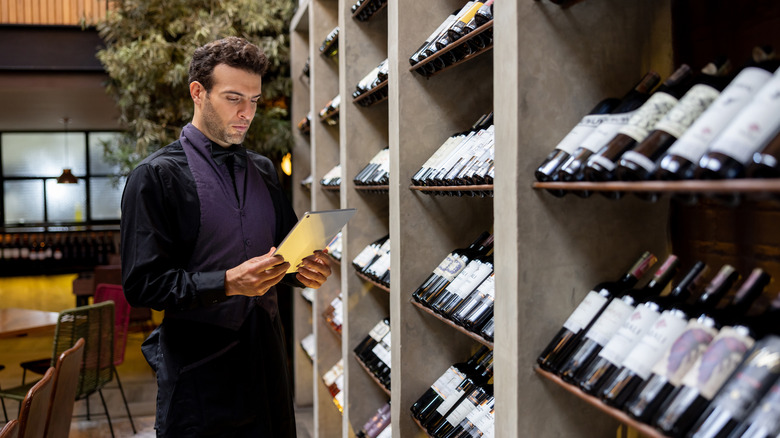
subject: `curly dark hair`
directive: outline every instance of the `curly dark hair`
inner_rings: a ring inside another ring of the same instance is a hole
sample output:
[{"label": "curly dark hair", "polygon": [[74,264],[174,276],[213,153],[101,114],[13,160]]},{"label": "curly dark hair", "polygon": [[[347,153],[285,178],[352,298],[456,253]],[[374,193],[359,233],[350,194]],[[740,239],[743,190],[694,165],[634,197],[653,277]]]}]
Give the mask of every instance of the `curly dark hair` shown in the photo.
[{"label": "curly dark hair", "polygon": [[268,66],[268,60],[262,49],[243,38],[235,37],[227,37],[209,43],[195,50],[189,68],[189,83],[196,81],[203,85],[206,91],[210,91],[213,85],[213,70],[218,64],[223,64],[263,76]]}]

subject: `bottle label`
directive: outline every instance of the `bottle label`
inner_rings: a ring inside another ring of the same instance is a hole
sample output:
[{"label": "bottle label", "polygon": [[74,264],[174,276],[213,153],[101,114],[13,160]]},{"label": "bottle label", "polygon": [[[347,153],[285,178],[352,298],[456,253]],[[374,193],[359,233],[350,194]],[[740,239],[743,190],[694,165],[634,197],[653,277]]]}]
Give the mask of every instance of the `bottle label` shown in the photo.
[{"label": "bottle label", "polygon": [[436,276],[443,276],[443,271],[451,264],[454,257],[455,256],[451,253],[447,255],[447,257],[434,269],[433,274]]},{"label": "bottle label", "polygon": [[468,421],[473,425],[477,425],[481,421],[484,416],[489,414],[492,405],[494,401],[494,397],[489,396],[476,406],[472,411],[467,414],[466,419]]},{"label": "bottle label", "polygon": [[444,277],[447,282],[452,282],[459,273],[464,270],[469,259],[465,256],[461,256],[453,259],[452,263],[444,270],[443,269],[442,277]]},{"label": "bottle label", "polygon": [[750,161],[754,153],[769,141],[780,130],[780,120],[777,116],[780,111],[780,74],[775,74],[757,93],[753,99],[712,143],[709,151],[722,153],[745,165]]},{"label": "bottle label", "polygon": [[449,396],[465,378],[466,376],[454,367],[451,366],[444,374],[437,379],[431,387],[441,398],[446,400]]},{"label": "bottle label", "polygon": [[473,422],[472,422],[478,431],[482,432],[482,435],[478,434],[475,436],[487,437],[489,429],[492,433],[494,422],[494,417],[492,407],[486,407],[484,414],[479,417]]},{"label": "bottle label", "polygon": [[645,169],[646,171],[651,172],[655,169],[655,162],[651,160],[644,155],[633,150],[629,150],[624,153],[621,158],[634,163]]},{"label": "bottle label", "polygon": [[472,395],[468,395],[470,396],[466,398],[447,416],[446,421],[448,422],[453,426],[457,426],[470,412],[476,408]]},{"label": "bottle label", "polygon": [[463,283],[481,267],[482,263],[477,260],[471,260],[466,266],[452,281],[446,288],[446,290],[453,293],[459,289]]},{"label": "bottle label", "polygon": [[602,114],[600,115],[587,115],[559,142],[555,149],[563,151],[570,155],[573,154],[577,147],[603,122],[609,118],[609,114]]},{"label": "bottle label", "polygon": [[390,349],[391,351],[391,334],[389,331],[378,344],[373,347],[372,351],[380,361],[389,367],[391,364]]},{"label": "bottle label", "polygon": [[639,305],[629,317],[621,326],[600,352],[599,355],[613,364],[617,365],[621,364],[624,359],[635,345],[638,340],[649,330],[652,325],[660,316],[660,312],[653,308],[643,305]]},{"label": "bottle label", "polygon": [[495,289],[495,275],[493,271],[476,289],[476,293],[480,294],[481,297],[487,298],[487,300],[481,300],[484,301],[493,301],[494,297]]},{"label": "bottle label", "polygon": [[465,382],[459,382],[457,386],[451,394],[446,398],[444,402],[440,404],[437,408],[437,413],[442,416],[446,415],[449,410],[457,403],[465,392],[463,387],[461,384]]},{"label": "bottle label", "polygon": [[599,164],[608,171],[611,172],[615,169],[616,165],[613,161],[607,158],[602,155],[592,155],[588,160],[588,164],[595,163]]},{"label": "bottle label", "polygon": [[712,103],[721,94],[718,90],[708,85],[702,84],[698,84],[693,86],[667,114],[655,125],[654,129],[662,130],[670,134],[676,138],[680,138],[683,134],[691,125]]},{"label": "bottle label", "polygon": [[493,265],[490,263],[482,263],[475,272],[472,273],[461,285],[458,289],[454,291],[458,298],[458,299],[463,300],[473,292],[493,271]]},{"label": "bottle label", "polygon": [[684,330],[688,321],[680,314],[676,312],[664,311],[651,328],[641,339],[639,343],[632,349],[623,361],[622,365],[633,372],[642,379],[647,379],[650,375],[652,366],[661,358],[664,353]]},{"label": "bottle label", "polygon": [[743,332],[736,330],[732,327],[724,326],[683,378],[682,384],[697,389],[700,395],[710,401],[714,395],[739,364],[746,353],[754,345],[754,340]]},{"label": "bottle label", "polygon": [[592,340],[603,347],[632,313],[635,307],[621,299],[613,299],[585,335],[585,337]]},{"label": "bottle label", "polygon": [[390,331],[390,326],[383,321],[381,321],[369,332],[369,336],[373,339],[378,342],[382,340]]},{"label": "bottle label", "polygon": [[600,123],[596,129],[578,145],[581,147],[596,153],[616,135],[622,127],[626,125],[631,118],[637,111],[616,114],[610,114],[605,120]]},{"label": "bottle label", "polygon": [[718,331],[713,327],[706,325],[695,319],[690,321],[686,329],[674,342],[671,347],[664,354],[663,358],[653,366],[652,373],[665,377],[672,385],[679,386],[683,378],[710,344]]},{"label": "bottle label", "polygon": [[607,297],[600,295],[597,291],[591,290],[586,296],[568,318],[563,325],[564,328],[576,334],[584,328],[591,321],[607,302]]},{"label": "bottle label", "polygon": [[760,341],[732,377],[725,383],[723,388],[712,402],[712,404],[729,412],[734,420],[739,421],[744,420],[751,408],[755,406],[763,395],[780,375],[780,337],[770,335]]},{"label": "bottle label", "polygon": [[704,154],[712,141],[753,97],[758,90],[773,77],[771,73],[763,69],[755,67],[747,67],[740,72],[729,84],[712,104],[668,150],[668,154],[682,157],[693,163],[697,163]]},{"label": "bottle label", "polygon": [[391,424],[388,424],[376,438],[391,438],[392,436],[392,429]]},{"label": "bottle label", "polygon": [[676,98],[664,92],[656,92],[638,109],[625,126],[623,126],[618,132],[627,135],[637,142],[644,140],[660,119],[672,109],[678,102]]}]

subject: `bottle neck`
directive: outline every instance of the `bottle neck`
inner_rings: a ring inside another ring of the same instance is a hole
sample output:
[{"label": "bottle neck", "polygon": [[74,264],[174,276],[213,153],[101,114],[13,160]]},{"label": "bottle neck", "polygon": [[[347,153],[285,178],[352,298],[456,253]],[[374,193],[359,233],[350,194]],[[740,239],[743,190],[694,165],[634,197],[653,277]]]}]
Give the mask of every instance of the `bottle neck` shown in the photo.
[{"label": "bottle neck", "polygon": [[766,286],[772,277],[760,268],[756,268],[741,286],[728,306],[723,311],[731,317],[740,317],[745,315],[750,309],[754,303],[762,294]]},{"label": "bottle neck", "polygon": [[736,270],[730,265],[724,265],[715,277],[713,278],[695,304],[696,310],[705,311],[709,311],[715,309],[720,300],[721,300],[732,286],[739,276]]}]

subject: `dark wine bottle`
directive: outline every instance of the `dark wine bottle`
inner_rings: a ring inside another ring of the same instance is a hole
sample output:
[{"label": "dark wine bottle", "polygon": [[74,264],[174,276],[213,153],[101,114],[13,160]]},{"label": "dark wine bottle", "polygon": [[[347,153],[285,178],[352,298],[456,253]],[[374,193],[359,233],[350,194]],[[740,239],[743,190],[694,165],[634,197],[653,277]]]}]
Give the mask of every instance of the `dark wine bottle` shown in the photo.
[{"label": "dark wine bottle", "polygon": [[729,265],[724,265],[705,289],[704,293],[700,296],[693,308],[688,308],[683,302],[663,312],[661,316],[653,325],[649,332],[644,335],[636,346],[628,353],[620,367],[604,384],[600,397],[606,404],[620,409],[631,397],[640,385],[649,378],[653,367],[662,357],[687,327],[690,315],[713,309],[727,293],[739,276],[735,269]]},{"label": "dark wine bottle", "polygon": [[475,385],[468,395],[461,400],[450,412],[440,424],[437,428],[431,429],[429,433],[432,438],[444,438],[449,435],[465,420],[467,416],[479,406],[490,399],[493,395],[493,389],[492,380],[484,383]]},{"label": "dark wine bottle", "polygon": [[599,353],[598,357],[589,365],[577,380],[580,387],[584,392],[593,395],[597,394],[603,389],[603,385],[607,380],[618,368],[631,349],[656,321],[660,316],[662,311],[676,304],[686,302],[697,290],[708,270],[705,263],[698,261],[694,265],[670,293],[645,302],[638,306],[632,314]]},{"label": "dark wine bottle", "polygon": [[780,435],[780,380],[778,380],[770,389],[752,410],[746,419],[737,426],[732,433],[727,436],[730,438],[774,438]]},{"label": "dark wine bottle", "polygon": [[492,316],[484,325],[480,331],[479,335],[490,342],[494,342],[495,321]]},{"label": "dark wine bottle", "polygon": [[480,327],[492,313],[494,301],[495,287],[495,274],[491,273],[489,277],[478,286],[467,298],[463,303],[451,316],[452,321],[470,330]]},{"label": "dark wine bottle", "polygon": [[447,421],[447,417],[468,394],[476,387],[485,385],[492,379],[493,373],[493,351],[489,351],[472,373],[466,375],[465,379],[458,384],[454,393],[431,414],[427,421],[421,421],[421,424],[425,427],[429,434],[431,434],[438,429]]},{"label": "dark wine bottle", "polygon": [[650,252],[644,252],[626,273],[620,278],[614,281],[606,281],[595,285],[566,320],[561,328],[542,351],[538,357],[537,362],[541,368],[550,371],[556,370],[560,363],[564,361],[590,326],[598,317],[604,309],[612,296],[633,287],[658,259]]},{"label": "dark wine bottle", "polygon": [[457,438],[461,437],[466,438],[487,436],[485,437],[493,436],[491,433],[492,426],[494,425],[494,418],[495,396],[488,395],[462,420],[460,424],[448,433],[444,435],[444,438]]},{"label": "dark wine bottle", "polygon": [[364,363],[368,362],[368,358],[373,354],[372,350],[390,330],[389,319],[385,318],[374,326],[366,337],[355,347],[353,351],[360,360]]},{"label": "dark wine bottle", "polygon": [[777,63],[766,59],[770,56],[758,48],[754,50],[754,62],[742,69],[723,90],[719,97],[700,116],[670,148],[659,161],[657,167],[650,177],[660,180],[684,180],[693,178],[696,165],[705,153],[709,145],[714,139],[729,123],[752,99],[757,91],[772,77],[772,73],[777,67]]},{"label": "dark wine bottle", "polygon": [[[610,112],[611,116],[604,121],[589,135],[583,139],[571,155],[559,168],[557,181],[572,182],[584,181],[583,171],[589,157],[598,151],[612,139],[621,127],[625,126],[635,110],[647,101],[653,88],[657,85],[660,79],[659,75],[655,71],[650,71],[621,99],[621,103]],[[590,191],[574,191],[578,196],[585,197],[590,195]]]},{"label": "dark wine bottle", "polygon": [[759,151],[753,154],[752,162],[748,164],[746,171],[746,177],[751,178],[776,178],[780,177],[780,133],[771,141]]},{"label": "dark wine bottle", "polygon": [[390,401],[381,407],[363,426],[359,432],[355,435],[359,438],[376,438],[381,431],[390,423],[391,415],[391,408]]},{"label": "dark wine bottle", "polygon": [[440,280],[432,284],[428,289],[421,292],[419,297],[418,302],[428,307],[437,300],[440,294],[463,273],[470,264],[475,270],[479,266],[470,262],[486,254],[493,249],[493,240],[494,236],[490,235],[485,241],[481,242],[474,252],[463,253],[461,258],[454,259],[452,264],[444,271]]},{"label": "dark wine bottle", "polygon": [[[632,116],[626,125],[621,128],[609,141],[587,160],[584,171],[585,180],[596,182],[611,181],[615,179],[616,163],[623,154],[645,139],[659,120],[673,108],[684,94],[690,89],[693,79],[693,72],[687,64],[682,64],[673,74],[668,77],[650,97]],[[609,197],[613,197],[616,192],[602,192]]]},{"label": "dark wine bottle", "polygon": [[493,4],[494,0],[486,0],[483,5],[479,8],[474,17],[477,27],[481,26],[490,21],[493,20]]},{"label": "dark wine bottle", "polygon": [[[619,104],[620,100],[616,98],[606,98],[595,105],[580,121],[558,144],[553,150],[538,167],[535,172],[535,178],[540,182],[553,182],[558,180],[558,173],[559,169],[585,138],[591,134],[597,127],[601,123],[607,119],[607,115]],[[566,192],[562,190],[547,190],[552,194],[558,196],[563,196]]]},{"label": "dark wine bottle", "polygon": [[409,60],[411,65],[414,66],[427,56],[426,53],[430,45],[434,43],[437,38],[456,20],[457,14],[461,11],[459,9],[452,12],[437,28],[413,54],[411,55]]},{"label": "dark wine bottle", "polygon": [[735,428],[738,423],[746,419],[748,413],[768,391],[780,375],[780,337],[771,335],[757,342],[753,349],[721,389],[697,421],[691,430],[691,438],[725,437]]},{"label": "dark wine bottle", "polygon": [[727,84],[730,65],[727,59],[723,58],[708,64],[694,80],[694,84],[680,99],[655,125],[647,137],[621,156],[615,173],[618,180],[629,181],[638,181],[645,180],[655,168],[655,162],[690,126],[713,102]]},{"label": "dark wine bottle", "polygon": [[466,261],[472,257],[477,252],[480,245],[483,244],[490,235],[486,230],[480,234],[467,248],[460,248],[453,251],[445,257],[422,284],[413,293],[413,298],[417,301],[426,294],[428,289],[438,282],[442,280],[446,272],[451,266],[455,259],[459,259],[461,264],[465,266]]},{"label": "dark wine bottle", "polygon": [[468,31],[468,26],[471,21],[475,19],[476,12],[484,6],[484,1],[475,1],[467,11],[459,17],[453,25],[448,28],[447,33],[449,42],[447,44],[452,43],[465,36]]},{"label": "dark wine bottle", "polygon": [[774,117],[780,110],[780,68],[768,82],[761,87],[751,101],[729,124],[719,136],[715,138],[704,155],[700,160],[694,174],[697,179],[730,179],[744,177],[745,167],[751,160],[754,153],[767,144],[780,130],[780,118]]},{"label": "dark wine bottle", "polygon": [[620,292],[621,298],[613,298],[595,322],[590,327],[577,347],[559,369],[558,374],[563,380],[573,384],[578,384],[582,376],[581,372],[587,369],[591,362],[596,359],[601,350],[624,324],[631,324],[639,320],[626,322],[631,317],[639,318],[643,315],[647,316],[645,310],[658,310],[643,307],[641,312],[635,313],[637,304],[641,302],[658,296],[665,288],[677,272],[679,265],[678,257],[671,254],[654,274],[652,278],[644,287]]},{"label": "dark wine bottle", "polygon": [[454,364],[447,369],[422,396],[417,399],[410,409],[413,416],[420,421],[427,421],[427,419],[449,396],[452,390],[461,382],[465,379],[467,375],[474,372],[478,365],[490,351],[489,347],[483,346],[465,362]]},{"label": "dark wine bottle", "polygon": [[[683,378],[715,337],[721,325],[733,325],[744,319],[753,302],[759,297],[770,280],[770,276],[760,268],[756,268],[741,286],[730,304],[722,309],[714,309],[701,315],[698,319],[706,322],[702,324],[695,324],[692,319],[687,329],[675,342],[663,358],[653,368],[651,377],[639,388],[634,396],[626,404],[626,411],[635,418],[644,422],[649,421],[672,391],[681,384]],[[710,315],[715,319],[708,320]]]},{"label": "dark wine bottle", "polygon": [[432,302],[430,308],[446,318],[450,318],[453,311],[457,309],[470,294],[484,281],[488,278],[493,271],[493,260],[492,251],[486,254],[472,260],[462,273],[441,292],[436,300]]}]

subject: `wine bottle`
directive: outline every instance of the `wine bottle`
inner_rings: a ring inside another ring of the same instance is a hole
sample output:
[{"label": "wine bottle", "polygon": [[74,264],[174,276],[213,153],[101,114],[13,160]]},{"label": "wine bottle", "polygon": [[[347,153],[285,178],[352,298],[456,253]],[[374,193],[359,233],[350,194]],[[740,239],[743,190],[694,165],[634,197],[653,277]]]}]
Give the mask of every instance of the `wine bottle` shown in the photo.
[{"label": "wine bottle", "polygon": [[476,372],[479,363],[482,362],[490,351],[489,347],[483,346],[465,362],[454,364],[447,369],[421,397],[417,399],[410,409],[413,416],[422,423],[427,422],[429,418],[443,402],[447,400],[459,383],[466,379],[467,375]]},{"label": "wine bottle", "polygon": [[447,286],[431,304],[430,308],[446,318],[450,318],[452,312],[460,306],[466,298],[470,294],[484,281],[488,278],[493,271],[493,260],[492,251],[486,254],[472,260],[462,273]]},{"label": "wine bottle", "polygon": [[670,293],[645,302],[638,306],[633,313],[618,330],[599,353],[598,357],[593,361],[577,379],[580,388],[585,392],[592,395],[596,395],[603,389],[603,385],[618,368],[631,349],[656,321],[660,316],[662,311],[676,304],[686,302],[698,288],[702,282],[708,270],[705,263],[698,260]]},{"label": "wine bottle", "polygon": [[493,4],[494,0],[487,0],[477,11],[474,17],[477,27],[481,26],[490,21],[493,20]]},{"label": "wine bottle", "polygon": [[480,234],[467,248],[460,248],[453,251],[445,257],[426,279],[413,293],[413,298],[417,301],[428,292],[425,292],[436,283],[444,280],[445,272],[449,269],[455,259],[460,259],[464,267],[468,259],[477,252],[479,247],[491,234],[486,231]]},{"label": "wine bottle", "polygon": [[[635,312],[637,304],[645,300],[658,296],[666,287],[678,270],[679,264],[677,257],[673,254],[668,256],[666,260],[654,274],[652,279],[642,288],[618,292],[621,296],[610,301],[605,309],[587,331],[577,347],[559,369],[558,374],[565,381],[576,384],[583,375],[579,374],[586,369],[602,349],[611,339],[619,329],[625,325],[629,325],[630,329],[637,330],[644,324],[637,319],[643,316],[650,317],[649,312],[658,311],[657,306],[642,306],[640,312]],[[635,317],[633,321],[627,321],[630,317]],[[631,326],[634,322],[639,325]]]},{"label": "wine bottle", "polygon": [[444,438],[475,437],[487,436],[488,430],[493,423],[492,412],[494,412],[495,403],[495,399],[493,395],[488,395],[470,412],[466,416],[453,430],[444,435]]},{"label": "wine bottle", "polygon": [[750,161],[754,153],[767,144],[780,130],[780,118],[775,116],[780,110],[780,69],[778,69],[767,83],[760,89],[749,103],[710,145],[708,150],[700,160],[694,176],[700,179],[728,179],[744,177],[745,167]]},{"label": "wine bottle", "polygon": [[759,151],[753,154],[752,161],[748,165],[746,172],[746,177],[751,178],[776,178],[780,177],[780,133]]},{"label": "wine bottle", "polygon": [[[650,97],[632,116],[626,124],[612,138],[587,160],[584,171],[585,180],[596,182],[611,181],[615,179],[615,173],[616,163],[624,153],[645,139],[659,120],[675,106],[679,100],[691,87],[693,78],[693,72],[687,64],[682,64],[673,74],[668,77]],[[615,192],[602,192],[609,197],[616,196]]]},{"label": "wine bottle", "polygon": [[[598,125],[607,119],[607,115],[619,104],[620,100],[616,98],[606,98],[596,104],[564,138],[559,142],[553,150],[537,168],[534,174],[538,182],[553,182],[558,180],[558,171],[561,166],[571,155],[583,140],[595,130]],[[555,196],[563,196],[566,192],[562,190],[547,190]]]},{"label": "wine bottle", "polygon": [[368,358],[373,354],[372,350],[390,330],[389,319],[385,318],[374,326],[366,337],[353,350],[356,356],[364,363],[368,362]]},{"label": "wine bottle", "polygon": [[489,277],[483,281],[455,312],[451,315],[451,319],[456,323],[472,331],[478,330],[481,326],[492,314],[494,301],[495,287],[495,273],[491,273]]},{"label": "wine bottle", "polygon": [[[440,280],[434,283],[426,290],[422,291],[417,302],[429,307],[438,299],[439,295],[443,292],[465,272],[463,279],[472,272],[470,270],[475,270],[481,265],[471,262],[485,255],[492,250],[494,236],[490,235],[482,242],[473,253],[465,253],[459,258],[453,259],[453,263],[445,270],[441,273],[443,274]],[[468,271],[465,270],[469,267]]]},{"label": "wine bottle", "polygon": [[771,335],[757,342],[753,349],[734,373],[724,385],[693,427],[691,434],[691,438],[725,437],[735,428],[737,424],[745,419],[748,413],[768,391],[780,375],[780,337]]},{"label": "wine bottle", "polygon": [[[770,280],[770,276],[760,268],[756,268],[740,287],[731,303],[723,309],[714,309],[701,315],[699,319],[704,318],[705,324],[697,324],[691,321],[688,327],[667,352],[664,358],[654,365],[651,376],[637,391],[636,395],[626,403],[626,411],[635,418],[644,422],[649,421],[672,391],[681,384],[683,378],[713,340],[722,325],[734,325],[744,318],[754,301],[759,297]],[[709,316],[715,318],[708,321]]]},{"label": "wine bottle", "polygon": [[321,44],[319,48],[321,54],[327,57],[335,57],[338,53],[338,37],[340,29],[337,25],[333,30],[331,30]]},{"label": "wine bottle", "polygon": [[430,174],[424,181],[424,185],[452,185],[451,179],[463,165],[465,165],[467,160],[481,150],[494,139],[494,130],[491,125],[490,127],[476,131],[461,142],[442,163],[438,165],[438,170]]},{"label": "wine bottle", "polygon": [[469,9],[463,14],[459,18],[454,24],[447,29],[448,42],[439,48],[445,48],[445,46],[454,42],[465,36],[468,31],[468,24],[474,19],[476,14],[485,4],[483,1],[475,1]]},{"label": "wine bottle", "polygon": [[363,426],[359,432],[355,435],[359,438],[376,438],[379,433],[390,423],[391,413],[391,406],[389,401],[383,405]]},{"label": "wine bottle", "polygon": [[444,438],[452,433],[466,418],[470,414],[477,409],[477,407],[486,402],[493,396],[492,380],[482,384],[477,384],[451,411],[440,424],[439,426],[434,429],[430,430],[430,436],[434,438]]},{"label": "wine bottle", "polygon": [[550,371],[557,369],[559,363],[563,361],[577,344],[586,330],[590,328],[591,322],[598,318],[612,296],[624,290],[631,289],[656,261],[656,257],[651,252],[644,252],[625,274],[617,280],[601,282],[593,287],[570,315],[556,334],[538,356],[537,362],[541,368]]},{"label": "wine bottle", "polygon": [[489,382],[493,375],[493,352],[489,351],[472,373],[467,374],[463,381],[459,382],[453,393],[430,415],[426,421],[421,421],[421,424],[425,427],[430,435],[441,426],[446,421],[447,417],[468,394],[477,386],[483,386]]},{"label": "wine bottle", "polygon": [[479,335],[490,342],[494,342],[495,322],[492,316],[484,325],[480,331]]},{"label": "wine bottle", "polygon": [[772,73],[777,66],[775,62],[768,62],[764,59],[768,56],[758,47],[754,52],[754,63],[743,68],[729,83],[718,97],[668,150],[660,160],[657,167],[650,177],[660,180],[684,180],[693,178],[696,165],[705,153],[710,143],[752,99],[757,91],[772,77]]},{"label": "wine bottle", "polygon": [[697,311],[704,311],[714,308],[731,288],[739,275],[733,267],[725,264],[709,284],[693,309],[688,309],[682,304],[664,311],[661,316],[653,325],[649,332],[642,337],[639,342],[628,354],[623,361],[620,368],[609,378],[600,394],[600,398],[609,405],[620,409],[642,383],[648,379],[653,367],[663,356],[677,338],[681,335],[688,325],[690,315]]},{"label": "wine bottle", "polygon": [[451,41],[448,34],[449,29],[459,21],[467,14],[468,14],[472,7],[477,2],[473,1],[468,1],[456,14],[453,20],[448,24],[431,44],[430,44],[423,50],[422,55],[427,58],[447,46]]},{"label": "wine bottle", "polygon": [[770,389],[753,409],[745,420],[736,427],[732,433],[728,435],[731,438],[772,438],[777,437],[780,433],[780,380],[778,380]]},{"label": "wine bottle", "polygon": [[428,55],[424,55],[428,48],[441,34],[443,32],[455,21],[460,10],[460,8],[451,13],[410,57],[409,61],[413,67]]},{"label": "wine bottle", "polygon": [[389,235],[387,235],[373,242],[367,246],[353,259],[352,263],[353,267],[359,271],[361,271],[378,257],[381,246],[385,244],[389,239]]},{"label": "wine bottle", "polygon": [[645,180],[655,168],[655,162],[690,126],[709,106],[716,99],[727,84],[727,74],[730,68],[730,63],[724,58],[708,64],[694,80],[694,84],[680,99],[655,125],[647,137],[621,156],[615,173],[618,180],[629,181],[638,181]]},{"label": "wine bottle", "polygon": [[675,437],[680,437],[684,436],[706,407],[719,389],[739,364],[748,351],[755,344],[748,328],[744,326],[724,326],[718,334],[682,379],[682,385],[672,390],[672,392],[662,404],[653,420],[653,424],[665,434]]},{"label": "wine bottle", "polygon": [[[621,103],[610,112],[611,116],[601,123],[592,133],[582,140],[570,157],[560,166],[557,177],[558,181],[575,182],[584,180],[584,168],[590,156],[597,152],[615,136],[620,128],[626,125],[635,110],[647,101],[653,88],[657,85],[660,79],[659,75],[655,71],[650,71],[621,99]],[[590,191],[573,191],[577,196],[586,197],[590,195]]]}]

